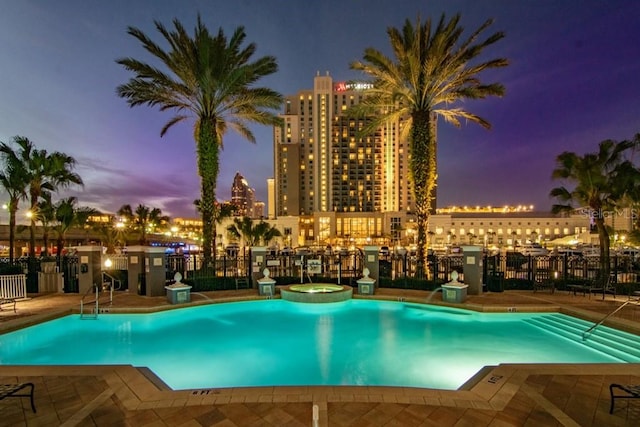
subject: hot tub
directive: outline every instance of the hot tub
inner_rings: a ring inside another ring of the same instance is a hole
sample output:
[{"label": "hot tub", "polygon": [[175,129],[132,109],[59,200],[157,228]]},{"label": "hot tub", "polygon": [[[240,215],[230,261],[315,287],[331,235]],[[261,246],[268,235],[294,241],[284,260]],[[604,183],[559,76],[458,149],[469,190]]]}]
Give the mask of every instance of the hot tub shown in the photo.
[{"label": "hot tub", "polygon": [[341,285],[321,283],[314,283],[310,284],[302,284],[290,285],[280,289],[282,299],[295,302],[314,303],[318,303],[339,302],[348,300],[352,298],[353,288],[346,285]]}]

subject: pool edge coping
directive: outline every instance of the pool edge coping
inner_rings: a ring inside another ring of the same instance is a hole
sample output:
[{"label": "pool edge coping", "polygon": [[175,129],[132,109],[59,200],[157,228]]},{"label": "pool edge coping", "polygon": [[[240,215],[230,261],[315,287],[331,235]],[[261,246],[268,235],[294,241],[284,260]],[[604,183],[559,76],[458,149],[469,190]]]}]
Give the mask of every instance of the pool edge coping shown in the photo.
[{"label": "pool edge coping", "polygon": [[276,403],[296,402],[301,403],[340,402],[401,403],[463,408],[474,408],[501,411],[507,406],[513,396],[519,391],[530,375],[573,375],[588,376],[593,375],[634,376],[640,378],[640,364],[502,364],[492,367],[485,367],[486,371],[480,380],[468,390],[445,390],[424,388],[381,386],[286,386],[194,389],[186,390],[163,390],[135,366],[127,365],[72,365],[38,366],[0,365],[0,377],[26,378],[33,377],[87,376],[101,377],[118,398],[126,409],[133,410],[168,407],[236,403]]}]

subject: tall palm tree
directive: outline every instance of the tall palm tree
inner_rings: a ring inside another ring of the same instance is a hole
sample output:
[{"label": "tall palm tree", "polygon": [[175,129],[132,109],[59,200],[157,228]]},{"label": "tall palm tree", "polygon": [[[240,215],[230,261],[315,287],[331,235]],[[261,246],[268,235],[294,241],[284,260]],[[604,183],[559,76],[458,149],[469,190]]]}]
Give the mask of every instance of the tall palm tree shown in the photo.
[{"label": "tall palm tree", "polygon": [[598,151],[580,156],[572,152],[564,152],[556,158],[556,167],[552,173],[552,179],[565,180],[575,185],[571,190],[564,186],[553,188],[549,196],[556,198],[560,203],[552,205],[552,212],[556,213],[570,211],[580,208],[591,217],[595,224],[598,233],[600,246],[600,281],[604,286],[608,282],[610,271],[610,235],[605,223],[605,217],[616,214],[617,209],[623,206],[628,196],[638,193],[640,178],[640,172],[625,155],[640,144],[640,136],[636,136],[635,140],[626,140],[619,142],[608,140],[602,141],[599,145]]},{"label": "tall palm tree", "polygon": [[20,201],[27,198],[27,175],[22,163],[19,160],[12,147],[5,143],[0,143],[0,155],[2,159],[2,171],[0,171],[0,184],[8,194],[9,200],[7,204],[7,208],[9,213],[9,263],[13,264],[15,256],[16,214],[18,210]]},{"label": "tall palm tree", "polygon": [[[32,141],[25,137],[16,136],[13,140],[17,150],[10,147],[6,149],[2,145],[0,148],[7,162],[11,164],[19,164],[26,181],[26,190],[30,205],[30,211],[34,214],[37,210],[37,206],[43,194],[60,190],[73,184],[84,185],[81,177],[72,171],[76,162],[74,158],[58,151],[50,153],[43,149],[36,149]],[[30,258],[35,258],[35,232],[36,216],[32,214],[30,222]]]},{"label": "tall palm tree", "polygon": [[168,31],[161,22],[155,21],[156,28],[170,46],[170,50],[165,50],[137,28],[129,27],[128,34],[138,39],[149,53],[163,64],[164,70],[132,58],[117,59],[119,63],[136,76],[117,88],[118,95],[126,99],[131,107],[140,105],[159,106],[160,110],[174,110],[177,114],[167,122],[160,132],[161,137],[176,123],[195,117],[194,130],[197,158],[197,168],[201,181],[201,207],[203,226],[203,253],[205,266],[211,266],[216,182],[219,169],[219,153],[223,145],[223,136],[229,126],[251,142],[255,142],[255,138],[248,125],[252,123],[275,125],[280,123],[280,119],[268,110],[276,109],[282,104],[282,96],[271,89],[253,86],[258,80],[277,71],[277,63],[273,56],[265,56],[251,62],[257,46],[252,43],[242,46],[246,36],[243,27],[238,27],[228,40],[221,27],[216,35],[212,35],[204,25],[199,15],[192,39],[177,19],[173,20],[174,30]]},{"label": "tall palm tree", "polygon": [[282,235],[280,231],[275,227],[266,222],[261,220],[258,224],[254,224],[253,220],[248,217],[243,217],[241,218],[234,218],[234,223],[227,227],[227,232],[233,237],[244,241],[245,246],[256,246],[261,244],[268,245],[271,240]]},{"label": "tall palm tree", "polygon": [[162,215],[161,209],[157,208],[151,208],[139,203],[134,212],[130,205],[124,205],[117,211],[118,215],[126,219],[132,228],[139,233],[139,244],[144,245],[148,245],[147,233],[152,232],[158,227],[164,226],[169,223],[170,219],[168,216]]},{"label": "tall palm tree", "polygon": [[461,119],[479,124],[490,129],[490,124],[484,119],[455,105],[460,101],[468,99],[482,99],[488,96],[502,96],[505,88],[499,83],[482,84],[478,74],[488,69],[507,66],[507,60],[501,58],[483,61],[477,58],[488,47],[504,37],[503,32],[497,32],[480,41],[480,34],[494,22],[489,19],[465,40],[460,39],[464,30],[459,24],[460,14],[446,21],[444,13],[435,27],[429,19],[423,24],[418,16],[415,26],[407,19],[402,29],[390,27],[387,32],[395,58],[389,58],[375,48],[364,49],[363,61],[354,61],[350,68],[362,71],[373,78],[372,88],[368,89],[363,102],[355,107],[354,113],[370,115],[376,118],[363,131],[371,132],[388,122],[400,124],[402,131],[402,138],[409,141],[409,166],[413,189],[414,207],[417,225],[417,253],[419,274],[423,274],[427,242],[428,224],[437,177],[436,158],[436,121],[438,117],[459,128]]}]

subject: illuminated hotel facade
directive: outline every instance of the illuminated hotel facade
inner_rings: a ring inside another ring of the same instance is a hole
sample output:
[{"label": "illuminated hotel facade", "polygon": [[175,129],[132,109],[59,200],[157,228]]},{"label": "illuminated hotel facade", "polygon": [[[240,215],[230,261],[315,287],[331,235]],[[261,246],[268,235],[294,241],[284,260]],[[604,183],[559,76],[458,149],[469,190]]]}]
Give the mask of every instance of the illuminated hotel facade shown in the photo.
[{"label": "illuminated hotel facade", "polygon": [[[286,96],[282,118],[283,124],[274,128],[274,177],[269,188],[269,217],[280,218],[299,217],[297,242],[293,239],[293,245],[407,245],[414,243],[416,231],[413,213],[412,185],[409,179],[409,147],[407,142],[400,139],[399,123],[389,123],[364,137],[359,131],[370,122],[368,117],[351,118],[345,114],[348,109],[362,101],[366,83],[348,84],[334,81],[328,74],[315,76],[312,89],[299,91],[296,95]],[[529,209],[525,212],[490,212],[434,211],[429,224],[430,247],[441,247],[455,244],[488,243],[504,246],[531,241],[547,242],[560,237],[589,233],[589,220],[583,215],[559,216],[544,212],[536,213]],[[436,210],[435,196],[432,205]]]},{"label": "illuminated hotel facade", "polygon": [[368,117],[351,118],[345,115],[347,110],[361,101],[364,94],[360,84],[335,83],[328,73],[324,76],[315,75],[313,89],[300,91],[295,95],[285,97],[284,111],[281,115],[283,126],[274,128],[275,216],[302,215],[311,215],[316,212],[333,212],[342,213],[412,211],[411,186],[407,179],[408,167],[408,145],[399,138],[398,123],[390,123],[371,134],[360,136],[359,131],[370,122]]}]

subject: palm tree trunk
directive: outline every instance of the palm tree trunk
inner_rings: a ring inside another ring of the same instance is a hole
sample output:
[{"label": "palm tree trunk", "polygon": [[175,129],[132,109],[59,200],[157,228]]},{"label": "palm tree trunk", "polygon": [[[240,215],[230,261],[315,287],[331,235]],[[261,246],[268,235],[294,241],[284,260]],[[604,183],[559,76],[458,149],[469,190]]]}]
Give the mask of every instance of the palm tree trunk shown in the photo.
[{"label": "palm tree trunk", "polygon": [[62,251],[64,247],[64,238],[60,235],[59,235],[56,241],[56,246],[57,250],[56,257],[56,261],[58,266],[61,266]]},{"label": "palm tree trunk", "polygon": [[41,256],[49,256],[48,248],[49,242],[49,237],[48,233],[45,227],[45,229],[43,232],[43,249],[41,252]]},{"label": "palm tree trunk", "polygon": [[15,239],[16,223],[16,219],[17,205],[11,203],[10,207],[9,230],[9,261],[10,265],[13,265],[15,257]]},{"label": "palm tree trunk", "polygon": [[200,126],[196,133],[198,170],[201,178],[201,203],[200,207],[202,215],[203,227],[203,237],[202,242],[204,265],[208,267],[212,266],[212,247],[214,223],[214,210],[216,183],[219,166],[219,143],[216,131],[215,121],[209,121],[203,120],[200,124]]},{"label": "palm tree trunk", "polygon": [[214,266],[215,266],[215,262],[217,255],[217,244],[216,239],[217,241],[216,221],[213,221],[213,225],[212,242],[212,247],[213,253],[212,258],[214,262]]},{"label": "palm tree trunk", "polygon": [[596,217],[595,222],[599,237],[600,249],[600,265],[601,277],[597,278],[602,286],[606,286],[610,275],[610,237],[605,225],[604,218],[600,217]]},{"label": "palm tree trunk", "polygon": [[30,240],[29,257],[34,259],[36,254],[35,247],[35,237],[36,229],[35,218],[35,214],[37,206],[37,195],[31,194],[31,206],[30,210],[31,214],[30,223]]},{"label": "palm tree trunk", "polygon": [[412,175],[417,229],[417,277],[423,277],[427,250],[427,233],[432,199],[436,181],[436,149],[435,120],[430,111],[416,111],[413,116],[413,124],[410,139],[411,149],[410,170]]}]

